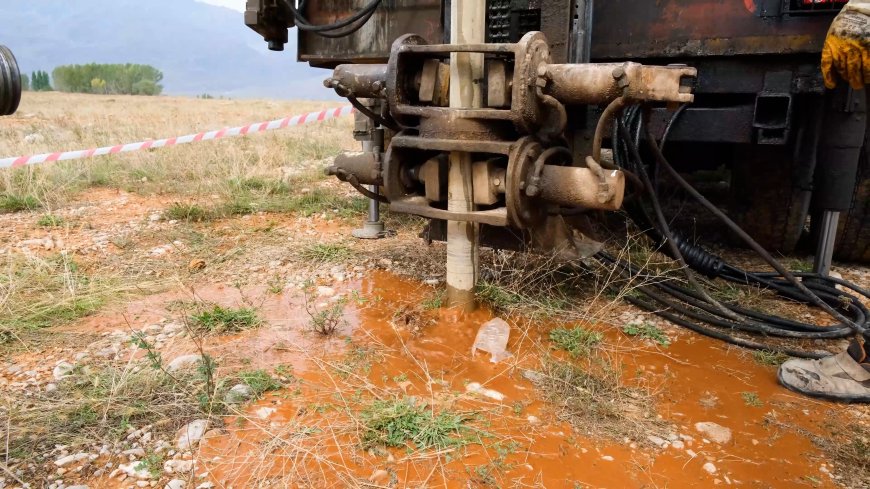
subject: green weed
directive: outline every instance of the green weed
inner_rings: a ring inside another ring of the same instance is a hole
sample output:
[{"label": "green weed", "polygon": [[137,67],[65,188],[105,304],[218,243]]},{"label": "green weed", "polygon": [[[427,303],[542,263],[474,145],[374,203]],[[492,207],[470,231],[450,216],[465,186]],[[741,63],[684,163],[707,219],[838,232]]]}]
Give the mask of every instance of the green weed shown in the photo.
[{"label": "green weed", "polygon": [[410,397],[390,400],[377,400],[360,413],[360,422],[363,432],[361,437],[363,446],[367,449],[380,446],[395,447],[406,447],[409,443],[413,443],[414,448],[422,450],[432,448],[442,449],[463,446],[469,442],[466,436],[470,430],[468,426],[469,416],[451,411],[434,412],[431,408],[420,404]]},{"label": "green weed", "polygon": [[651,340],[662,346],[666,347],[670,345],[670,340],[664,332],[652,323],[645,322],[641,323],[632,323],[627,325],[623,328],[623,332],[629,336],[638,337]]},{"label": "green weed", "polygon": [[264,370],[257,370],[240,372],[237,376],[240,382],[250,387],[257,399],[267,392],[278,390],[284,386],[281,383]]},{"label": "green weed", "polygon": [[6,213],[10,213],[37,209],[41,207],[41,204],[37,198],[31,195],[25,195],[7,194],[9,193],[0,195],[0,212]]},{"label": "green weed", "polygon": [[603,335],[598,332],[592,331],[577,327],[569,329],[563,328],[557,328],[552,330],[549,336],[550,340],[559,348],[566,351],[573,357],[585,356],[589,354],[592,348],[599,344],[603,339]]},{"label": "green weed", "polygon": [[347,246],[340,244],[317,243],[308,246],[299,251],[302,258],[311,262],[322,263],[328,263],[344,261],[352,257],[353,253],[351,249]]},{"label": "green weed", "polygon": [[256,326],[261,322],[254,309],[244,308],[225,308],[215,304],[211,309],[200,312],[191,316],[192,323],[197,327],[209,333],[218,334],[236,333]]},{"label": "green weed", "polygon": [[189,222],[202,222],[210,220],[215,217],[214,212],[201,207],[195,204],[186,204],[175,202],[162,213],[165,220],[173,220]]},{"label": "green weed", "polygon": [[44,214],[38,219],[37,224],[42,227],[59,227],[63,224],[64,220],[63,218],[50,214]]},{"label": "green weed", "polygon": [[759,407],[763,406],[763,403],[756,392],[742,392],[741,396],[745,404],[750,407]]}]

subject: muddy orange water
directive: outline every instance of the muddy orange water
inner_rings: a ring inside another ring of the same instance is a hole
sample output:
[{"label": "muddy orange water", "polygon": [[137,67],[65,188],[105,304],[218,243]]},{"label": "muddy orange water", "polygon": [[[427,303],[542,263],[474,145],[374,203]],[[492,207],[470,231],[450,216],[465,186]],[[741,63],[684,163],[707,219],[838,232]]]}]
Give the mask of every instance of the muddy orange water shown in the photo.
[{"label": "muddy orange water", "polygon": [[[551,324],[513,324],[509,349],[516,357],[498,364],[490,363],[488,355],[470,356],[478,326],[494,316],[487,309],[466,315],[443,310],[432,312],[416,335],[405,325],[404,312],[431,296],[432,288],[382,272],[372,272],[366,279],[349,285],[344,327],[337,338],[324,339],[303,331],[308,320],[299,297],[269,296],[260,305],[269,326],[218,341],[213,347],[220,358],[256,366],[286,364],[297,380],[246,408],[242,415],[225,418],[225,428],[208,433],[197,454],[199,480],[210,480],[218,487],[614,487],[710,487],[714,485],[752,487],[836,487],[827,472],[833,467],[809,440],[783,424],[814,433],[845,407],[799,397],[777,386],[774,369],[756,364],[746,352],[681,330],[669,331],[673,343],[666,348],[623,336],[616,325],[594,325],[607,333],[607,358],[621,365],[624,378],[640,378],[654,390],[652,398],[664,426],[649,434],[682,436],[683,448],[656,448],[645,439],[614,440],[575,431],[547,404],[521,371],[538,366]],[[409,396],[438,409],[445,407],[473,416],[472,443],[454,450],[362,449],[359,413],[377,399],[388,400]],[[697,422],[714,422],[731,430],[731,441],[719,445],[694,429]],[[228,288],[199,290],[200,298],[235,304],[244,294]],[[472,381],[505,395],[502,402],[465,391]],[[761,405],[750,406],[743,393],[756,393]],[[152,314],[140,307],[139,316]]]}]

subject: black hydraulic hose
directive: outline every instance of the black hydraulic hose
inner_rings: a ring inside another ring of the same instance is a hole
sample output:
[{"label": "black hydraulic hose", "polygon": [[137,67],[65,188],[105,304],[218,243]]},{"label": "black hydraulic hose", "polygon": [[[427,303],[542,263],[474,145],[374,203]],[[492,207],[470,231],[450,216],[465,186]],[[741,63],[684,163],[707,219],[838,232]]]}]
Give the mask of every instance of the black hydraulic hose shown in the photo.
[{"label": "black hydraulic hose", "polygon": [[[804,272],[782,273],[783,267],[777,263],[776,272],[747,272],[729,264],[717,256],[671,232],[647,173],[638,148],[645,120],[638,117],[638,107],[628,107],[623,119],[618,119],[613,132],[614,161],[620,168],[629,168],[642,177],[656,215],[654,220],[640,202],[626,203],[630,218],[665,252],[680,263],[691,288],[684,287],[672,280],[662,280],[623,260],[618,260],[603,251],[595,256],[604,265],[617,268],[619,275],[627,280],[643,279],[643,283],[635,288],[641,294],[626,295],[625,299],[635,305],[698,333],[746,348],[779,352],[798,357],[821,358],[828,354],[766,344],[727,334],[729,330],[764,336],[797,339],[834,339],[850,337],[854,332],[863,332],[870,323],[870,311],[855,295],[870,299],[869,291],[847,281]],[[840,324],[825,326],[805,323],[745,308],[733,303],[722,303],[711,297],[687,267],[698,270],[712,279],[717,278],[747,286],[760,286],[790,300],[819,307],[838,320]],[[656,144],[646,123],[646,138],[656,159],[656,168],[661,167],[673,175],[674,171],[661,153],[661,146]],[[666,143],[671,130],[685,109],[681,108],[666,126],[661,141]],[[700,194],[681,178],[675,178],[693,197]],[[847,288],[849,292],[838,290],[837,285]],[[796,278],[808,279],[799,283]]]},{"label": "black hydraulic hose", "polygon": [[[304,1],[300,5],[298,10],[293,0],[282,0],[294,17],[296,26],[301,30],[314,33],[326,37],[342,37],[348,35],[358,29],[369,20],[374,12],[380,4],[382,0],[373,0],[358,12],[344,19],[330,24],[320,25],[316,25],[312,24],[302,15],[300,11],[304,5]],[[354,26],[351,30],[337,34],[329,32],[353,25],[359,21],[359,25]]]},{"label": "black hydraulic hose", "polygon": [[[646,125],[646,141],[658,164],[667,171],[670,176],[686,191],[720,220],[732,231],[736,234],[785,279],[805,295],[812,304],[820,308],[838,320],[849,326],[857,333],[863,333],[865,329],[863,325],[856,324],[841,314],[811,291],[793,275],[725,214],[703,196],[674,170],[662,153],[660,148],[653,138],[648,125]],[[649,116],[649,112],[645,110],[645,117]]]}]

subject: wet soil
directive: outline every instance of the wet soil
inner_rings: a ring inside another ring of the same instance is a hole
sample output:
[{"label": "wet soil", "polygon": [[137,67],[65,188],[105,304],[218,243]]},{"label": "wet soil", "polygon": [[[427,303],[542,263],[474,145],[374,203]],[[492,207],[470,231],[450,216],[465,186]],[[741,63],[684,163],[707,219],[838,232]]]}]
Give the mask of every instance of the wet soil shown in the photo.
[{"label": "wet soil", "polygon": [[[639,427],[632,439],[613,439],[605,426],[571,426],[523,373],[537,370],[548,357],[572,360],[553,350],[547,334],[553,327],[574,325],[511,316],[510,359],[494,364],[487,355],[470,355],[478,327],[495,315],[485,308],[470,314],[422,307],[437,292],[431,264],[442,263],[440,247],[427,248],[407,229],[392,240],[350,247],[364,256],[388,256],[356,270],[349,264],[339,280],[329,271],[317,274],[314,281],[335,291],[313,299],[315,307],[326,308],[340,297],[347,298],[342,325],[331,338],[313,334],[297,277],[310,274],[316,266],[293,257],[295,243],[343,239],[353,224],[262,214],[196,226],[221,238],[207,247],[178,246],[164,256],[152,256],[149,250],[168,241],[174,224],[149,218],[172,201],[158,196],[146,197],[99,189],[88,192],[78,210],[64,210],[70,218],[61,236],[86,267],[129,266],[131,251],[106,242],[104,235],[140,234],[136,255],[159,274],[181,270],[182,277],[163,292],[132,301],[51,331],[63,343],[12,353],[4,360],[30,369],[70,355],[93,339],[178,317],[177,303],[191,301],[256,308],[263,326],[234,335],[205,337],[204,348],[215,357],[221,371],[282,368],[293,373],[290,385],[247,406],[240,415],[218,419],[193,457],[199,462],[190,487],[211,481],[217,487],[709,487],[715,485],[753,487],[842,487],[834,475],[848,472],[812,441],[813,436],[829,438],[832,424],[870,423],[868,407],[846,406],[803,398],[778,386],[774,367],[759,365],[747,351],[662,323],[671,344],[666,347],[622,334],[625,318],[641,314],[630,306],[618,305],[600,323],[580,325],[603,332],[606,339],[594,354],[618,370],[625,384],[644,388],[659,419]],[[463,447],[438,450],[362,449],[359,413],[376,400],[413,398],[431,407],[468,413],[473,419],[473,440]],[[47,233],[33,224],[37,214],[3,216],[0,236],[3,246],[45,255],[58,250],[18,242]],[[179,338],[160,347],[166,360],[196,351],[192,340]],[[718,443],[696,429],[701,422],[712,422],[731,430],[730,441]],[[93,488],[129,487],[134,484],[104,477],[79,481]],[[467,390],[472,382],[505,396],[501,401]],[[842,271],[845,278],[868,284],[866,268]],[[208,261],[204,272],[187,271],[187,263],[197,257]],[[266,282],[277,273],[285,281],[276,293]]]}]

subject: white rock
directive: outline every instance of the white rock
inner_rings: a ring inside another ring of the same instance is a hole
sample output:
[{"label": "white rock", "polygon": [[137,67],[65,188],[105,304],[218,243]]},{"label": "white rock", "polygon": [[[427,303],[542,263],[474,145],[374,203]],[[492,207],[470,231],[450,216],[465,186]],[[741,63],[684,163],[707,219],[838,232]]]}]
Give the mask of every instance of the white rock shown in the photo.
[{"label": "white rock", "polygon": [[44,136],[38,133],[30,133],[32,134],[27,134],[24,138],[24,142],[28,144],[33,144],[42,142],[46,139],[45,138]]},{"label": "white rock", "polygon": [[78,453],[74,454],[65,456],[58,459],[54,462],[57,467],[62,467],[71,463],[76,462],[87,460],[89,457],[89,453]]},{"label": "white rock", "polygon": [[330,297],[334,296],[336,292],[333,288],[324,286],[318,286],[316,291],[318,297]]},{"label": "white rock", "polygon": [[676,441],[671,442],[671,446],[676,449],[683,449],[685,446],[684,442],[679,440],[674,440]]},{"label": "white rock", "polygon": [[53,370],[53,376],[55,380],[61,380],[71,375],[74,368],[75,367],[67,362],[60,362]]},{"label": "white rock", "polygon": [[614,461],[614,457],[607,455],[600,457],[605,461]]},{"label": "white rock", "polygon": [[228,404],[238,404],[249,400],[254,397],[254,392],[252,388],[245,384],[236,384],[225,394],[225,402]]},{"label": "white rock", "polygon": [[179,450],[185,450],[196,446],[207,430],[208,426],[208,420],[196,420],[191,422],[187,425],[181,428],[177,434],[177,440],[176,445]]},{"label": "white rock", "polygon": [[649,441],[660,448],[666,448],[669,444],[669,442],[657,436],[653,435],[649,435],[647,438]]},{"label": "white rock", "polygon": [[211,489],[214,487],[214,483],[210,482],[205,482],[199,485],[198,485],[196,489]]},{"label": "white rock", "polygon": [[119,464],[118,469],[119,472],[131,477],[139,479],[147,479],[151,478],[151,472],[141,462],[134,460],[127,464]]},{"label": "white rock", "polygon": [[276,408],[268,407],[261,407],[255,411],[255,415],[259,418],[264,420],[269,418],[273,414],[278,410]]},{"label": "white rock", "polygon": [[125,450],[121,453],[124,455],[139,457],[144,457],[146,453],[144,449],[140,448],[132,448],[134,449]]},{"label": "white rock", "polygon": [[167,369],[169,372],[173,372],[193,366],[202,361],[202,357],[197,354],[190,354],[188,355],[183,355],[175,358],[167,365]]},{"label": "white rock", "polygon": [[151,484],[147,481],[143,481],[138,481],[136,482],[136,486],[142,488],[149,487],[150,485]]},{"label": "white rock", "polygon": [[56,391],[58,387],[57,384],[53,383],[50,383],[45,386],[45,391],[48,392],[52,392]]},{"label": "white rock", "polygon": [[527,416],[527,420],[532,426],[536,426],[541,424],[541,420],[536,416],[532,415]]},{"label": "white rock", "polygon": [[85,485],[75,485],[71,486],[66,486],[66,489],[89,489],[89,486]]},{"label": "white rock", "polygon": [[703,469],[710,474],[714,474],[718,471],[714,464],[708,462],[703,465]]},{"label": "white rock", "polygon": [[713,422],[700,422],[695,424],[695,429],[706,435],[711,440],[719,444],[726,444],[732,439],[732,433],[730,429]]},{"label": "white rock", "polygon": [[480,383],[473,382],[466,385],[466,391],[470,393],[474,393],[493,399],[497,401],[502,401],[505,399],[505,395],[497,391],[483,387]]},{"label": "white rock", "polygon": [[169,460],[164,463],[164,471],[168,473],[187,473],[193,471],[195,468],[195,460]]},{"label": "white rock", "polygon": [[183,489],[186,485],[185,481],[177,479],[173,479],[164,486],[164,489]]}]

